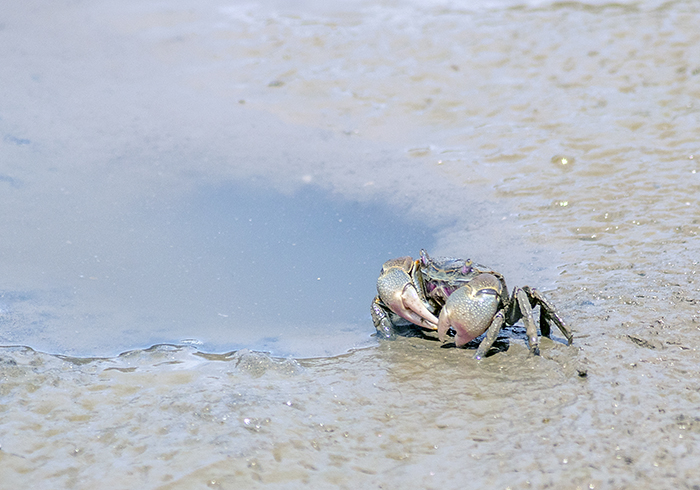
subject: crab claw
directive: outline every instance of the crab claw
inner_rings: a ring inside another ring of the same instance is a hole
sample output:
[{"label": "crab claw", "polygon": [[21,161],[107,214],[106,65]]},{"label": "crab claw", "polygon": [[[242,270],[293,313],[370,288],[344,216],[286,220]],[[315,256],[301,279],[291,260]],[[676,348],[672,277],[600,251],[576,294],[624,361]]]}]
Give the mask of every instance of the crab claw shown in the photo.
[{"label": "crab claw", "polygon": [[441,341],[446,340],[448,328],[452,328],[456,333],[454,341],[457,347],[461,347],[485,332],[489,327],[499,307],[501,288],[501,283],[496,277],[490,274],[481,274],[451,294],[440,314],[438,324],[438,334]]},{"label": "crab claw", "polygon": [[412,323],[427,329],[437,330],[438,318],[429,311],[421,299],[408,271],[412,263],[409,258],[405,258],[402,263],[396,260],[396,264],[386,264],[377,282],[377,290],[382,301],[395,313]]}]

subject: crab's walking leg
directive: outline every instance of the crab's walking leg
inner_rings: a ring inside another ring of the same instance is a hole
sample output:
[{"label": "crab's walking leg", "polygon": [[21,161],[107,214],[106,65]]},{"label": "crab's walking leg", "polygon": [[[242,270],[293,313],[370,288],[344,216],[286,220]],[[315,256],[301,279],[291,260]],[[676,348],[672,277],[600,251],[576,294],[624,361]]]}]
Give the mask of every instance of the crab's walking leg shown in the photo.
[{"label": "crab's walking leg", "polygon": [[487,331],[485,337],[480,344],[473,358],[478,360],[484,358],[496,340],[505,320],[505,319],[502,309],[495,314],[492,322]]},{"label": "crab's walking leg", "polygon": [[386,308],[381,302],[380,298],[377,296],[373,301],[371,307],[371,314],[373,322],[378,334],[385,339],[395,339],[395,331],[393,323],[387,313]]},{"label": "crab's walking leg", "polygon": [[516,287],[513,293],[511,308],[513,308],[512,314],[515,314],[519,310],[525,327],[530,351],[533,355],[539,355],[539,338],[536,324],[533,317],[531,305],[527,294],[521,287]]},{"label": "crab's walking leg", "polygon": [[528,286],[524,286],[523,289],[531,299],[531,304],[540,304],[540,329],[543,336],[549,337],[550,331],[550,322],[555,324],[567,340],[568,344],[571,345],[573,341],[573,335],[571,331],[560,316],[553,305],[537,290]]}]

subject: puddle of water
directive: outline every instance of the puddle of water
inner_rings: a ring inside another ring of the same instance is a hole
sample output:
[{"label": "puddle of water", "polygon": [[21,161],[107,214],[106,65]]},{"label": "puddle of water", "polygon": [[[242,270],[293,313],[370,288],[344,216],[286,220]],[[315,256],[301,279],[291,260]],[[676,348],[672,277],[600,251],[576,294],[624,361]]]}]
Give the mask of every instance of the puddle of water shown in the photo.
[{"label": "puddle of water", "polygon": [[[113,224],[91,230],[91,260],[85,261],[85,250],[77,250],[67,258],[75,267],[65,267],[42,289],[2,292],[3,343],[24,344],[45,351],[87,355],[103,355],[162,342],[188,341],[209,351],[219,352],[241,348],[268,350],[278,355],[312,356],[336,354],[370,342],[372,327],[368,311],[379,266],[387,259],[431,246],[433,230],[421,224],[403,221],[376,203],[349,202],[309,184],[285,195],[256,180],[201,186],[175,200],[150,196],[109,218]],[[323,339],[322,346],[307,340],[314,337]]]},{"label": "puddle of water", "polygon": [[[445,230],[446,218],[437,220],[441,227],[421,222],[375,198],[367,202],[351,201],[307,183],[279,193],[265,178],[249,178],[215,184],[202,183],[180,193],[152,191],[144,193],[146,197],[123,199],[115,209],[96,207],[69,236],[79,237],[61,253],[60,259],[42,257],[44,248],[25,246],[21,253],[39,261],[41,286],[6,290],[0,293],[0,319],[4,344],[27,345],[42,351],[77,356],[106,356],[155,344],[189,344],[212,353],[248,348],[281,356],[308,357],[331,356],[374,343],[368,309],[380,265],[387,259],[409,254],[416,255],[420,247],[433,251],[437,237],[444,249],[464,250],[467,245],[484,251],[509,237],[484,218],[486,203],[467,207],[477,218]],[[511,269],[519,267],[533,275],[542,269],[543,252],[525,249],[510,257]],[[489,242],[477,241],[472,235],[489,236]],[[511,237],[510,250],[520,244],[516,237]],[[453,233],[452,243],[445,240],[446,230]]]}]

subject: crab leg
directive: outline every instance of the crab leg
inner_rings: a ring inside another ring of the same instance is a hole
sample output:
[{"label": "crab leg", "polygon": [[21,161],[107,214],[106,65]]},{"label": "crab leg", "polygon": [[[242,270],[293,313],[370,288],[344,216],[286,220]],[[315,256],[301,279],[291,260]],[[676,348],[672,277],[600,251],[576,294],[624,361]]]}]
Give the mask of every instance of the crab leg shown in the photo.
[{"label": "crab leg", "polygon": [[505,319],[502,309],[496,313],[491,324],[487,330],[484,338],[480,344],[473,358],[478,360],[484,358],[496,340],[505,320]]},{"label": "crab leg", "polygon": [[526,331],[530,352],[534,355],[539,355],[539,339],[536,324],[532,312],[532,308],[528,296],[524,290],[518,287],[514,290],[513,297],[514,295],[513,307],[519,308]]},{"label": "crab leg", "polygon": [[395,334],[392,322],[388,316],[384,307],[378,295],[372,302],[371,311],[371,316],[378,334],[387,339],[395,339]]},{"label": "crab leg", "polygon": [[550,337],[550,323],[554,323],[567,340],[568,344],[571,345],[573,341],[573,334],[558,313],[553,305],[536,289],[526,286],[522,288],[535,303],[540,305],[540,329],[543,336]]}]

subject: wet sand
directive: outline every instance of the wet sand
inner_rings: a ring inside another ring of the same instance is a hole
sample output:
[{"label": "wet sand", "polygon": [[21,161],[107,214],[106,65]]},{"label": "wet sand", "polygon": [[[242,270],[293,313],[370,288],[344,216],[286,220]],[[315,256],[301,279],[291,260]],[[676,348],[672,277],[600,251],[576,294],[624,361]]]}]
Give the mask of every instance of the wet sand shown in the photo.
[{"label": "wet sand", "polygon": [[[293,8],[271,2],[238,4],[180,2],[164,7],[146,3],[72,5],[13,2],[2,20],[0,120],[0,347],[0,486],[48,488],[295,488],[303,484],[321,488],[694,488],[698,485],[700,296],[698,285],[700,77],[700,11],[694,3],[481,3],[465,9],[446,4],[354,3],[339,9],[308,3]],[[574,345],[544,339],[540,357],[529,357],[521,327],[506,330],[499,353],[476,362],[470,349],[450,349],[417,338],[378,343],[368,314],[377,271],[387,257],[418,253],[421,246],[436,254],[469,257],[503,272],[510,286],[527,284],[544,290],[573,329]],[[289,232],[275,236],[274,215],[220,196],[251,179],[267,189],[298,230],[324,220],[307,199],[320,199],[333,220],[308,236],[307,255],[323,265],[298,267],[300,289],[263,287],[276,282],[268,271],[261,286],[235,267],[242,250],[247,264],[294,256]],[[220,218],[233,216],[272,223],[252,230]],[[275,304],[299,305],[286,316]],[[252,301],[268,316],[256,322]]]}]

